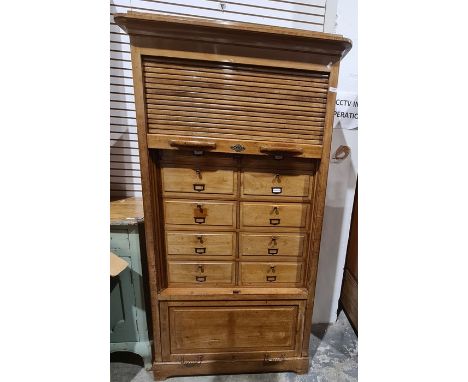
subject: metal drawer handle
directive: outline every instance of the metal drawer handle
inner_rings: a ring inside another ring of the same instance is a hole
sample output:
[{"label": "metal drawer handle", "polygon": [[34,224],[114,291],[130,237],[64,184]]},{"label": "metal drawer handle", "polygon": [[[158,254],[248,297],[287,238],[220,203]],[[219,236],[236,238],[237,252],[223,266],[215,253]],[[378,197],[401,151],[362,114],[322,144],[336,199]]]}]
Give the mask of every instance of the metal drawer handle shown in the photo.
[{"label": "metal drawer handle", "polygon": [[195,247],[194,250],[196,254],[202,254],[206,253],[206,247]]},{"label": "metal drawer handle", "polygon": [[180,365],[183,367],[189,368],[193,367],[197,367],[201,366],[203,358],[203,356],[198,356],[198,360],[190,361],[185,361],[184,357],[181,357],[180,360]]},{"label": "metal drawer handle", "polygon": [[204,191],[205,189],[205,184],[193,184],[193,189],[198,192]]},{"label": "metal drawer handle", "polygon": [[273,218],[275,219],[270,219],[270,224],[273,225],[279,225],[280,223],[280,219],[278,218]]},{"label": "metal drawer handle", "polygon": [[270,255],[274,255],[278,254],[278,249],[268,249],[268,254]]},{"label": "metal drawer handle", "polygon": [[271,282],[275,282],[277,277],[278,276],[266,276],[266,281]]},{"label": "metal drawer handle", "polygon": [[281,194],[282,192],[282,187],[271,187],[271,192],[274,194]]},{"label": "metal drawer handle", "polygon": [[195,223],[200,224],[204,224],[205,222],[205,217],[194,217],[194,219]]},{"label": "metal drawer handle", "polygon": [[198,282],[205,282],[207,277],[206,275],[204,276],[195,276],[195,280]]},{"label": "metal drawer handle", "polygon": [[268,364],[284,362],[286,357],[285,358],[285,354],[280,354],[279,357],[271,357],[267,354],[265,354],[264,357],[264,364]]}]

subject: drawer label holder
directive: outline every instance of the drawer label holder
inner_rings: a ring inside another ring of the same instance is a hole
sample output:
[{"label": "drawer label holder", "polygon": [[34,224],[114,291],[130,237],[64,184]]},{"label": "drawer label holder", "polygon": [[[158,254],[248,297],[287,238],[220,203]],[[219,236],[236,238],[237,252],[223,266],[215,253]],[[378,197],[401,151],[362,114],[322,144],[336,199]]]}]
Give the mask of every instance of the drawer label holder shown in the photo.
[{"label": "drawer label holder", "polygon": [[205,191],[205,184],[197,183],[196,183],[192,185],[194,186],[193,187],[194,191],[201,192],[201,191]]}]

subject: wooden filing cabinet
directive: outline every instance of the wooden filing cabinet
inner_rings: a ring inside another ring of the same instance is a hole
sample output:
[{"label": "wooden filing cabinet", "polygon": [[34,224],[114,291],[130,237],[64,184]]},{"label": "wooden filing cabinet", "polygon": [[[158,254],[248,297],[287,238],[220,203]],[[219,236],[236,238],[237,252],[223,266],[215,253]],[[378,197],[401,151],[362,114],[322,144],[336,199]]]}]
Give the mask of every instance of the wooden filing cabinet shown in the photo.
[{"label": "wooden filing cabinet", "polygon": [[323,213],[335,96],[339,62],[351,47],[350,40],[335,35],[238,23],[218,23],[213,21],[129,12],[115,16],[115,20],[130,36],[141,165],[154,344],[153,368],[155,379],[162,380],[169,376],[283,371],[308,372],[308,350]]}]

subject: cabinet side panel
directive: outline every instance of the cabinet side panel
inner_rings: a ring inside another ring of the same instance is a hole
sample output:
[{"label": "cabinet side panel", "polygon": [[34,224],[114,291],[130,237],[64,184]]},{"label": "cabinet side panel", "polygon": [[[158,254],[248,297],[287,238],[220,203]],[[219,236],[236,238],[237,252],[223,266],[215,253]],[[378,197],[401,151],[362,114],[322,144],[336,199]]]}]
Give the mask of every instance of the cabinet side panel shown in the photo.
[{"label": "cabinet side panel", "polygon": [[[327,109],[324,134],[323,139],[323,150],[316,177],[316,181],[313,200],[313,208],[311,226],[311,233],[308,252],[307,281],[307,288],[309,292],[305,314],[304,331],[302,350],[302,356],[308,356],[309,340],[312,322],[312,315],[314,300],[319,254],[326,192],[331,142],[336,96],[335,92],[329,91],[327,99]],[[339,68],[339,62],[332,65],[329,80],[329,88],[336,88],[338,80]]]},{"label": "cabinet side panel", "polygon": [[156,258],[156,251],[159,251],[157,240],[154,233],[159,231],[156,199],[151,196],[155,193],[154,186],[155,164],[151,157],[147,147],[146,132],[146,117],[141,61],[141,56],[138,48],[131,45],[132,68],[134,87],[136,112],[138,131],[139,154],[142,179],[143,202],[145,221],[145,231],[146,251],[150,292],[151,310],[154,345],[153,352],[155,361],[161,361],[161,346],[159,324],[159,314],[157,300],[158,278],[158,273],[155,269],[160,269],[160,265]]}]

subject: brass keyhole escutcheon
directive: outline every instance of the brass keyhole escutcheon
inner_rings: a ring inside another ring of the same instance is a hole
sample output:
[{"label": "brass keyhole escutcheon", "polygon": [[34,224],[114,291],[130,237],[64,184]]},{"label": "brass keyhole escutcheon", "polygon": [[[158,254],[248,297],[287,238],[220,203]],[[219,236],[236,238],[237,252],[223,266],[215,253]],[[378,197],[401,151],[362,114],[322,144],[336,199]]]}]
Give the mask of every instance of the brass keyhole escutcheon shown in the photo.
[{"label": "brass keyhole escutcheon", "polygon": [[280,174],[275,174],[274,179],[275,182],[280,183],[281,183],[281,181]]},{"label": "brass keyhole escutcheon", "polygon": [[277,237],[273,236],[272,238],[271,236],[271,246],[277,246]]},{"label": "brass keyhole escutcheon", "polygon": [[204,240],[202,235],[198,235],[197,237],[197,241],[198,240],[200,244],[203,244]]},{"label": "brass keyhole escutcheon", "polygon": [[270,266],[270,269],[271,273],[275,273],[275,266]]},{"label": "brass keyhole escutcheon", "polygon": [[202,214],[203,212],[203,205],[201,204],[197,204],[197,208]]},{"label": "brass keyhole escutcheon", "polygon": [[201,170],[199,169],[195,169],[196,175],[198,178],[198,179],[202,179]]},{"label": "brass keyhole escutcheon", "polygon": [[204,266],[202,265],[198,265],[198,270],[200,273],[204,273]]},{"label": "brass keyhole escutcheon", "polygon": [[276,213],[274,214],[279,215],[279,207],[278,206],[274,206],[273,209],[273,213]]}]

